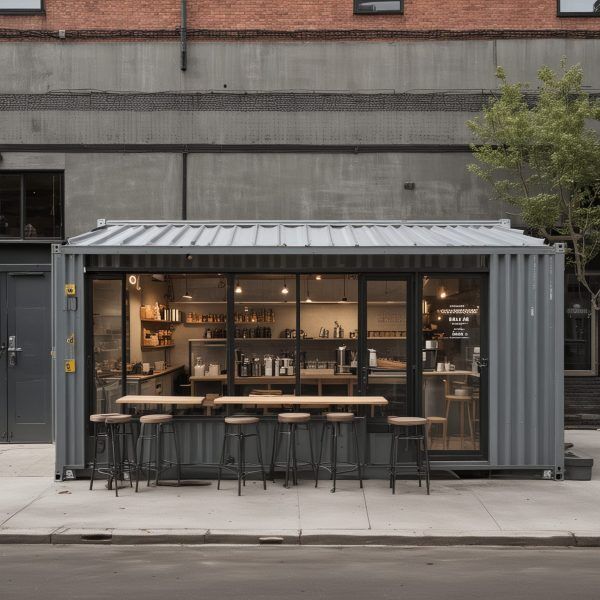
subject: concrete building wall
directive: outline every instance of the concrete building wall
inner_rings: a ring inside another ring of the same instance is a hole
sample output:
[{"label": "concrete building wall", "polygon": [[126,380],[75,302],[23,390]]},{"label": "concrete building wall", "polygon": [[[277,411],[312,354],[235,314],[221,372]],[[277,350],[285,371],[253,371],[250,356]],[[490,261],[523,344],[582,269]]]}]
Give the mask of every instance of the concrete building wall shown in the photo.
[{"label": "concrete building wall", "polygon": [[174,42],[95,42],[79,43],[25,42],[0,44],[1,93],[43,93],[60,90],[103,90],[144,92],[175,91],[275,91],[280,90],[345,92],[364,91],[483,90],[497,87],[494,76],[496,65],[505,66],[512,80],[534,82],[537,69],[545,63],[557,68],[563,55],[573,64],[580,62],[586,73],[586,84],[600,89],[600,73],[597,58],[600,54],[600,39],[516,39],[498,40],[383,42],[318,41],[310,42],[226,42],[192,43],[188,44],[188,68],[184,73],[180,69],[179,44]]},{"label": "concrete building wall", "polygon": [[98,218],[128,219],[179,219],[181,215],[181,156],[174,154],[70,154],[65,156],[65,232],[68,237],[95,227]]},{"label": "concrete building wall", "polygon": [[[506,217],[505,207],[490,198],[485,184],[467,172],[466,166],[472,160],[470,154],[405,154],[389,153],[360,155],[280,154],[204,154],[190,155],[188,163],[188,217],[195,219],[391,219],[397,218],[448,219],[456,218],[491,219]],[[415,182],[415,191],[404,190],[403,182]]]}]

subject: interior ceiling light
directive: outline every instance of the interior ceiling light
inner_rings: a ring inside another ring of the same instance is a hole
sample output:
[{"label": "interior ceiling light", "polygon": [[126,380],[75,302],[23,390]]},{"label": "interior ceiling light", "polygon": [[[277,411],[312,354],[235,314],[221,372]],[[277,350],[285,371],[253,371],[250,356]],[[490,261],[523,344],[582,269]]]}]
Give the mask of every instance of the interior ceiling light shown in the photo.
[{"label": "interior ceiling light", "polygon": [[236,294],[242,294],[243,290],[241,286],[239,280],[236,284],[235,289],[236,290],[234,290]]},{"label": "interior ceiling light", "polygon": [[128,279],[129,283],[134,286],[137,284],[137,279],[136,275],[130,275]]},{"label": "interior ceiling light", "polygon": [[312,303],[312,299],[310,298],[309,287],[309,278],[307,278],[306,281],[306,298],[305,302],[308,303]]},{"label": "interior ceiling light", "polygon": [[445,287],[443,286],[441,286],[438,290],[438,294],[439,298],[444,299],[447,297],[447,291]]},{"label": "interior ceiling light", "polygon": [[322,276],[320,275],[315,275],[315,280],[319,281],[322,280]]},{"label": "interior ceiling light", "polygon": [[289,289],[288,291],[286,280],[284,278],[284,285],[282,289],[281,288],[281,293],[282,295],[286,295],[289,293]]},{"label": "interior ceiling light", "polygon": [[348,301],[348,299],[346,295],[346,277],[344,274],[343,283],[343,295],[340,301],[340,303],[347,303]]},{"label": "interior ceiling light", "polygon": [[183,277],[185,277],[185,292],[182,297],[182,298],[187,299],[192,299],[192,295],[189,293],[188,286],[187,274]]}]

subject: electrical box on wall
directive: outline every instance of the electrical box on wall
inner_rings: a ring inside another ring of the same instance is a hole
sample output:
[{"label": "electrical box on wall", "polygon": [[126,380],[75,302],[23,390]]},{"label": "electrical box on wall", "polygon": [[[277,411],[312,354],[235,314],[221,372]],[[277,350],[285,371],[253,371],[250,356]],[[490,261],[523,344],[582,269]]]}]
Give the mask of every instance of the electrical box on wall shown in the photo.
[{"label": "electrical box on wall", "polygon": [[76,370],[76,363],[75,359],[66,359],[64,364],[66,373],[74,373]]},{"label": "electrical box on wall", "polygon": [[68,296],[75,296],[76,294],[76,285],[73,283],[69,283],[65,284],[65,295]]}]

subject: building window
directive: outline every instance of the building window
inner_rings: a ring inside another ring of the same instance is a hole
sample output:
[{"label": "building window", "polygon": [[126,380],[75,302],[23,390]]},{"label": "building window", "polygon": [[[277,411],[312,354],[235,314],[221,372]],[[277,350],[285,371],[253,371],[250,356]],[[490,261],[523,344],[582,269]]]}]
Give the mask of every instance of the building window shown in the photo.
[{"label": "building window", "polygon": [[577,281],[573,274],[567,274],[566,279],[565,316],[565,369],[570,375],[581,374],[596,374],[597,331],[595,311],[592,309],[590,295]]},{"label": "building window", "polygon": [[354,0],[354,14],[403,14],[403,10],[404,0]]},{"label": "building window", "polygon": [[600,17],[600,0],[558,0],[558,15],[565,17]]},{"label": "building window", "polygon": [[62,239],[63,209],[63,177],[61,173],[49,172],[29,172],[27,173],[0,173],[0,239]]},{"label": "building window", "polygon": [[0,0],[0,13],[14,14],[18,14],[20,13],[25,14],[38,13],[43,12],[44,8],[43,4],[43,0]]}]

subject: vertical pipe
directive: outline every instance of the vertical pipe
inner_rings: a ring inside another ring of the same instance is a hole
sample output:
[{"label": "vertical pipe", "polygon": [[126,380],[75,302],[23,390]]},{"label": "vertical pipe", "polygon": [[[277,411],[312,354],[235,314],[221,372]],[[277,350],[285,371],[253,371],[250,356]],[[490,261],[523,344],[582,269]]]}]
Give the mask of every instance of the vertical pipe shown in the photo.
[{"label": "vertical pipe", "polygon": [[187,71],[187,0],[181,0],[181,18],[180,39],[181,43],[180,60],[180,67],[181,71]]},{"label": "vertical pipe", "polygon": [[182,220],[187,220],[187,196],[188,178],[187,171],[188,153],[183,151],[182,156],[182,176],[181,203],[181,216]]}]

